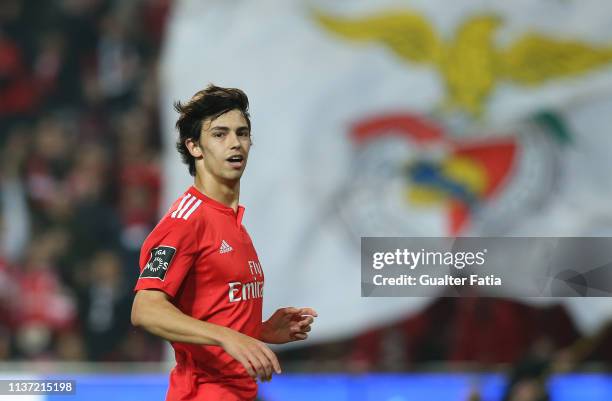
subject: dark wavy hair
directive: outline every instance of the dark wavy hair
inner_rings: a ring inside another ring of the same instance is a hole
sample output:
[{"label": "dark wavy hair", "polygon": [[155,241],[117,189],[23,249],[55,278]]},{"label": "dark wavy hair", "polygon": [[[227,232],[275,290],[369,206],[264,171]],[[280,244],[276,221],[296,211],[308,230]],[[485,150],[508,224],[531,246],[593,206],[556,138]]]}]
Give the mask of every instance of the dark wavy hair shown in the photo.
[{"label": "dark wavy hair", "polygon": [[179,133],[179,139],[177,140],[176,147],[181,156],[183,162],[188,165],[190,174],[195,177],[195,159],[189,152],[184,142],[190,138],[196,141],[200,138],[203,122],[208,119],[213,120],[222,115],[232,110],[238,109],[246,119],[249,129],[251,128],[250,116],[248,111],[249,105],[248,97],[242,90],[235,88],[227,88],[219,87],[211,84],[204,89],[198,92],[187,102],[183,104],[179,101],[174,103],[174,108],[180,115],[176,123],[176,128]]}]

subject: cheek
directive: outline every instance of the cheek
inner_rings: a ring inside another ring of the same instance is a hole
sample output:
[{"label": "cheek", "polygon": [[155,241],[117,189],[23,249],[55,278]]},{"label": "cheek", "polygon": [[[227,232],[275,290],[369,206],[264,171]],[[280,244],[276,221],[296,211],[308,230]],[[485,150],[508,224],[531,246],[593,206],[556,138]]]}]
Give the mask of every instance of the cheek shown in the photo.
[{"label": "cheek", "polygon": [[219,147],[213,146],[208,146],[202,150],[204,150],[204,159],[208,158],[210,161],[222,159],[222,154],[224,153],[217,148]]},{"label": "cheek", "polygon": [[247,156],[249,152],[252,145],[252,141],[250,139],[243,142],[243,147],[247,154]]}]

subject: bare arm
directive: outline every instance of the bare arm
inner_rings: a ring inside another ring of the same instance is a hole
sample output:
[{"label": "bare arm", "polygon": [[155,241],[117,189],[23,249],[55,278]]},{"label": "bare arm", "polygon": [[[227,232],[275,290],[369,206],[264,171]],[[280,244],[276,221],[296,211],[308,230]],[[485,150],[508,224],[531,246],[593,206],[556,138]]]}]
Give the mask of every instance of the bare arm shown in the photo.
[{"label": "bare arm", "polygon": [[280,366],[274,353],[264,344],[260,341],[231,329],[196,319],[186,315],[170,302],[168,295],[161,291],[151,290],[140,290],[136,294],[132,308],[131,318],[132,324],[169,341],[189,343],[193,344],[219,346],[242,364],[250,375],[255,379],[258,375],[263,381],[271,379],[272,371],[280,374]]},{"label": "bare arm", "polygon": [[223,333],[224,327],[198,320],[184,314],[169,301],[168,295],[161,291],[153,290],[142,290],[137,292],[132,308],[131,319],[133,325],[142,328],[155,335],[170,341],[181,342],[202,345],[211,345],[220,346]]}]

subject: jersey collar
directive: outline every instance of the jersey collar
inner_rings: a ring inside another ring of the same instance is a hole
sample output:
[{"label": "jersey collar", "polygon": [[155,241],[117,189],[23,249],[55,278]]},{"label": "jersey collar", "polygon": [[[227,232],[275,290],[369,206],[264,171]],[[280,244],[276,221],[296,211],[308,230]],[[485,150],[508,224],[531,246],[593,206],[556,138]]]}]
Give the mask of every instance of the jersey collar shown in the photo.
[{"label": "jersey collar", "polygon": [[236,218],[237,227],[241,225],[245,209],[242,205],[238,205],[236,213],[232,208],[225,205],[205,195],[201,192],[194,186],[191,186],[188,191],[192,195],[197,198],[202,200],[206,204],[224,213],[229,214]]}]

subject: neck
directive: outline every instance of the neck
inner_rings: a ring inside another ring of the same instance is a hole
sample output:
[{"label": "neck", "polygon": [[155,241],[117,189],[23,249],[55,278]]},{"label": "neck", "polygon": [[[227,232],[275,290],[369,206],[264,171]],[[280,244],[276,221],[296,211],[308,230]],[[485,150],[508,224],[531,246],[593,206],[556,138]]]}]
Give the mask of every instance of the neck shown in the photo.
[{"label": "neck", "polygon": [[239,180],[228,182],[230,181],[222,181],[208,174],[202,175],[196,174],[194,185],[198,190],[208,197],[225,205],[231,208],[235,211],[237,211],[239,199],[240,185]]}]

